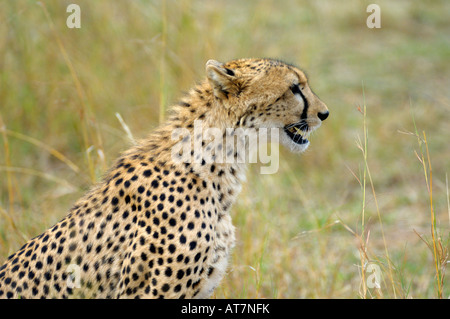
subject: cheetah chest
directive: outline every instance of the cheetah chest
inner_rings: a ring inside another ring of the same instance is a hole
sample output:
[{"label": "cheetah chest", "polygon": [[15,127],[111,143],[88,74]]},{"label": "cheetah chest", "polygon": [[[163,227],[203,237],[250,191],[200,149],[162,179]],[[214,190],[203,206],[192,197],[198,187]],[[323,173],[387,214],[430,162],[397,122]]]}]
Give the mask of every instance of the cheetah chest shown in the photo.
[{"label": "cheetah chest", "polygon": [[235,230],[229,214],[223,214],[217,223],[215,229],[215,238],[211,247],[211,254],[209,259],[210,261],[207,266],[207,269],[205,281],[199,293],[195,298],[201,299],[210,297],[214,290],[219,284],[225,274],[228,264],[230,254],[235,242]]}]

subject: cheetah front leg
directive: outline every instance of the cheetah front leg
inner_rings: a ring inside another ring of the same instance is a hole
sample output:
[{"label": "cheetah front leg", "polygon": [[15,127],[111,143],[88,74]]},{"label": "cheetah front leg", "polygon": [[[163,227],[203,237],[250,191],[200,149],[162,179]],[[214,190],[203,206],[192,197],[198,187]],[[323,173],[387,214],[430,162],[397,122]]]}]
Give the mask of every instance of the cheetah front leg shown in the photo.
[{"label": "cheetah front leg", "polygon": [[[155,241],[151,241],[147,238],[138,235],[134,238],[133,242],[125,254],[120,274],[117,297],[120,298],[145,298],[150,299],[161,298],[168,299],[191,298],[199,297],[204,298],[208,297],[211,293],[210,289],[207,281],[208,275],[212,275],[212,271],[204,268],[207,261],[211,260],[212,256],[206,252],[211,251],[210,247],[198,247],[198,249],[190,249],[188,244],[184,247],[175,247],[175,245]],[[207,297],[206,291],[210,291]],[[222,272],[216,271],[217,275]]]}]

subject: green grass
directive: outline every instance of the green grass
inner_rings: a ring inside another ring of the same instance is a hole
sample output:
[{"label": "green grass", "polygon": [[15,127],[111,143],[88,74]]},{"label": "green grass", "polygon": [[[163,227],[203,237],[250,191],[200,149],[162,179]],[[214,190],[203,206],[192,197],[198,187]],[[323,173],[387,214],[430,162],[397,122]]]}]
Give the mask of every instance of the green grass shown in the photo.
[{"label": "green grass", "polygon": [[[120,1],[77,1],[81,8],[81,29],[68,29],[66,7],[72,1],[33,1],[18,0],[0,2],[0,263],[30,238],[37,235],[63,217],[71,205],[130,143],[124,123],[135,138],[142,138],[163,119],[169,106],[204,75],[204,63],[211,58],[223,61],[244,57],[275,57],[299,65],[309,75],[311,87],[329,107],[331,116],[313,137],[310,149],[300,157],[281,149],[279,173],[260,176],[258,163],[249,166],[248,179],[232,215],[237,231],[237,242],[228,273],[213,297],[221,298],[449,298],[450,287],[445,278],[450,230],[448,195],[450,116],[449,73],[450,39],[449,1],[418,2],[380,0],[382,29],[368,29],[365,24],[368,1],[347,2],[323,1]],[[380,266],[381,289],[367,287],[367,266],[372,263]]]}]

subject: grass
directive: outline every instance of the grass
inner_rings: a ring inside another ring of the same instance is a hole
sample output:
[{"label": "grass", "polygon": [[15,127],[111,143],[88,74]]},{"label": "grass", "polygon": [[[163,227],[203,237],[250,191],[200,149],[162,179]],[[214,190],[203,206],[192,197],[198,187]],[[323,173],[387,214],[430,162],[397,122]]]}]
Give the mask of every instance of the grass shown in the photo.
[{"label": "grass", "polygon": [[[248,180],[233,210],[233,220],[237,230],[237,242],[227,276],[214,294],[214,298],[448,298],[450,294],[447,278],[450,213],[448,180],[450,151],[448,144],[450,112],[449,79],[449,1],[436,1],[432,3],[380,1],[382,29],[368,29],[365,24],[368,0],[341,4],[331,1],[220,1],[210,2],[182,0],[116,2],[79,0],[82,29],[68,29],[66,8],[70,1],[37,1],[18,0],[0,2],[0,203],[0,263],[30,238],[36,236],[62,218],[72,204],[136,138],[142,138],[163,119],[170,105],[204,75],[204,63],[211,58],[224,61],[242,57],[276,57],[298,65],[309,75],[312,88],[330,108],[331,116],[312,138],[311,148],[300,157],[281,149],[278,174],[261,176],[258,164],[249,165]],[[374,271],[378,265],[380,272],[380,287],[371,289]]]}]

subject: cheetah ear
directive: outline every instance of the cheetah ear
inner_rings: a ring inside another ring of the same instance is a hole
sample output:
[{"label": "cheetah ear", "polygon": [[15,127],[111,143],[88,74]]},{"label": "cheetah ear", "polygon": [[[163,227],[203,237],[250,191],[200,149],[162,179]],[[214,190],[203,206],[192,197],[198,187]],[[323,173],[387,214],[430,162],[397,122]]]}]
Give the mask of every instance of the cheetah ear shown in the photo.
[{"label": "cheetah ear", "polygon": [[206,64],[206,74],[209,81],[214,91],[215,96],[222,99],[224,98],[228,98],[229,93],[233,93],[235,89],[234,80],[235,82],[235,74],[233,70],[224,67],[223,63],[213,60],[208,60]]}]

